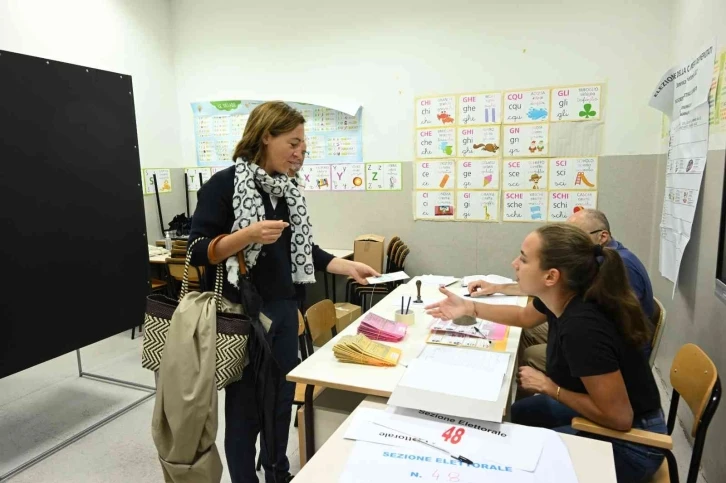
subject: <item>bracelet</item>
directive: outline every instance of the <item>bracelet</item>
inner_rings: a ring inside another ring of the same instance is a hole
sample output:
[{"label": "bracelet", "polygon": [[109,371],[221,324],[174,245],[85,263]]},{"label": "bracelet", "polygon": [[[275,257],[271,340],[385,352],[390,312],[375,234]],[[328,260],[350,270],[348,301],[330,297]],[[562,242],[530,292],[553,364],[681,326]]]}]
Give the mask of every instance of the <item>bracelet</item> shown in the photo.
[{"label": "bracelet", "polygon": [[472,311],[472,315],[470,315],[474,318],[477,318],[476,307],[476,303],[472,301],[471,300],[473,310]]},{"label": "bracelet", "polygon": [[560,393],[561,387],[559,386],[557,387],[556,398],[557,402],[559,402],[560,397]]},{"label": "bracelet", "polygon": [[215,265],[219,264],[222,260],[218,259],[216,255],[216,246],[219,241],[228,235],[223,234],[218,236],[211,240],[208,246],[207,253],[208,258],[210,264]]}]

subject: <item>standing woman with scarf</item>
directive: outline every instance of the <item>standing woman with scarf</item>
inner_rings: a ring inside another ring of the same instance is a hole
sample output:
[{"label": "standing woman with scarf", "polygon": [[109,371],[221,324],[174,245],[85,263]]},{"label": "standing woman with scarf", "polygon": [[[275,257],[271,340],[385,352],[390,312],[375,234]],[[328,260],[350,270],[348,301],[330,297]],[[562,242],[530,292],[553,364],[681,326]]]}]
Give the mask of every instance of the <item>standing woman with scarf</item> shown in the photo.
[{"label": "standing woman with scarf", "polygon": [[[226,271],[223,293],[226,310],[240,311],[239,268],[236,254],[241,251],[253,282],[263,300],[262,314],[272,320],[268,335],[273,355],[285,377],[298,362],[298,303],[305,295],[304,285],[314,283],[316,270],[353,277],[358,283],[366,284],[365,277],[379,275],[367,265],[333,257],[315,245],[305,198],[289,174],[301,165],[304,158],[304,116],[284,102],[268,102],[258,106],[251,112],[242,138],[234,152],[235,165],[216,174],[198,191],[198,203],[192,219],[190,243],[201,237],[206,239],[196,244],[192,256],[192,264],[207,266],[205,277],[208,288],[214,285],[215,267]],[[225,409],[226,423],[225,448],[228,467],[233,483],[258,483],[255,467],[255,446],[260,427],[254,395],[254,374],[244,370],[242,379],[226,388]],[[275,427],[277,462],[269,461],[263,444],[261,456],[266,483],[284,483],[292,479],[286,452],[295,384],[283,380],[279,391]]]}]

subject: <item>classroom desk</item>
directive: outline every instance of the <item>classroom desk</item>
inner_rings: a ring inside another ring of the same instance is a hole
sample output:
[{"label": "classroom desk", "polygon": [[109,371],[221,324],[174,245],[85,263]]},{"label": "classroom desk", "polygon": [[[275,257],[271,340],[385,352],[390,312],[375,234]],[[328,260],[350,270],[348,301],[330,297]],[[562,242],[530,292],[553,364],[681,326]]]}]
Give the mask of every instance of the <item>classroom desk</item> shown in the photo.
[{"label": "classroom desk", "polygon": [[[332,299],[330,296],[329,292],[328,279],[328,273],[325,271],[323,275],[324,281],[325,299],[331,299],[335,304],[336,300],[336,274],[330,274],[332,281]],[[348,259],[352,259],[354,252],[352,249],[340,249],[320,248],[324,251],[329,253],[337,258]]]},{"label": "classroom desk", "polygon": [[[428,328],[432,319],[422,308],[416,308],[416,323],[410,327],[402,342],[389,344],[402,350],[401,359],[396,367],[377,367],[365,365],[340,363],[335,357],[332,348],[342,336],[356,334],[362,316],[294,369],[287,375],[287,380],[298,383],[307,384],[305,400],[306,453],[308,460],[315,452],[313,424],[313,392],[314,386],[330,388],[389,398],[410,361],[418,357],[424,346],[429,333]],[[511,327],[508,336],[506,351],[512,354],[499,397],[495,402],[481,401],[481,406],[492,416],[483,419],[499,420],[505,412],[510,393],[517,351],[521,332],[521,328]],[[416,296],[415,278],[408,283],[397,287],[369,311],[393,320],[395,308],[394,302],[400,301],[401,297]],[[422,299],[438,299],[443,298],[436,286],[423,285],[421,291]],[[526,297],[519,297],[518,303],[524,307],[527,301]]]},{"label": "classroom desk", "polygon": [[[569,452],[578,480],[583,483],[616,483],[615,470],[611,443],[581,437],[562,434],[561,437]],[[295,483],[337,483],[343,471],[355,441],[344,439],[344,435],[352,419],[356,414],[357,408],[335,432],[312,459],[308,459],[304,467],[295,475]],[[386,405],[379,402],[364,400],[358,408],[370,408],[384,410]]]},{"label": "classroom desk", "polygon": [[171,255],[157,255],[155,256],[151,256],[150,255],[149,260],[151,264],[166,264],[166,259]]}]

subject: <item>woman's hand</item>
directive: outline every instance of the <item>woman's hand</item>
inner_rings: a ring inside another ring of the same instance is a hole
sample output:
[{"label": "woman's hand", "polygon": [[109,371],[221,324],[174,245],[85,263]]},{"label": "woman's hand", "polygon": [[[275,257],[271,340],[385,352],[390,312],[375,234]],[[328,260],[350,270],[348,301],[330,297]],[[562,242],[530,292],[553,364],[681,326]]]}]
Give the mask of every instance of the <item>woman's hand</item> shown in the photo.
[{"label": "woman's hand", "polygon": [[367,265],[362,263],[346,260],[347,275],[351,277],[356,280],[356,282],[362,285],[368,285],[366,278],[371,277],[376,277],[380,276],[380,274]]},{"label": "woman's hand", "polygon": [[425,307],[427,314],[445,320],[453,320],[465,315],[474,315],[474,307],[467,301],[451,292],[444,287],[440,287],[439,289],[442,294],[446,295],[446,299],[436,303],[429,305]]},{"label": "woman's hand", "polygon": [[474,281],[469,283],[467,288],[469,293],[472,297],[479,297],[491,295],[497,293],[498,285],[483,280]]},{"label": "woman's hand", "polygon": [[326,271],[330,273],[352,277],[356,282],[362,285],[367,285],[366,277],[376,277],[381,275],[379,273],[367,265],[359,262],[356,262],[340,258],[334,258],[327,266]]},{"label": "woman's hand", "polygon": [[529,366],[523,366],[518,369],[517,380],[521,388],[529,392],[544,394],[553,397],[555,396],[557,389],[557,385],[548,377],[543,373]]},{"label": "woman's hand", "polygon": [[251,242],[265,245],[272,244],[278,240],[285,228],[290,224],[279,220],[263,220],[255,223],[243,229],[246,231]]}]

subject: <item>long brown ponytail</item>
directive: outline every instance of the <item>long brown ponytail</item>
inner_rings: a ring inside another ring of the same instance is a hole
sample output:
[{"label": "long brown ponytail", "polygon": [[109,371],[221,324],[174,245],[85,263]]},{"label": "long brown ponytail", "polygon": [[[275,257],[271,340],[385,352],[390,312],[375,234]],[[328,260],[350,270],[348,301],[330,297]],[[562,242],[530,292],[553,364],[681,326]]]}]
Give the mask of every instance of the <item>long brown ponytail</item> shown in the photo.
[{"label": "long brown ponytail", "polygon": [[550,224],[540,227],[537,231],[541,240],[540,265],[543,270],[556,269],[560,271],[568,289],[581,296],[586,300],[594,302],[607,316],[618,324],[622,334],[631,343],[639,346],[648,341],[650,336],[647,321],[640,305],[630,286],[624,264],[620,256],[615,250],[601,247],[593,243],[585,232],[575,226],[566,224]]}]

